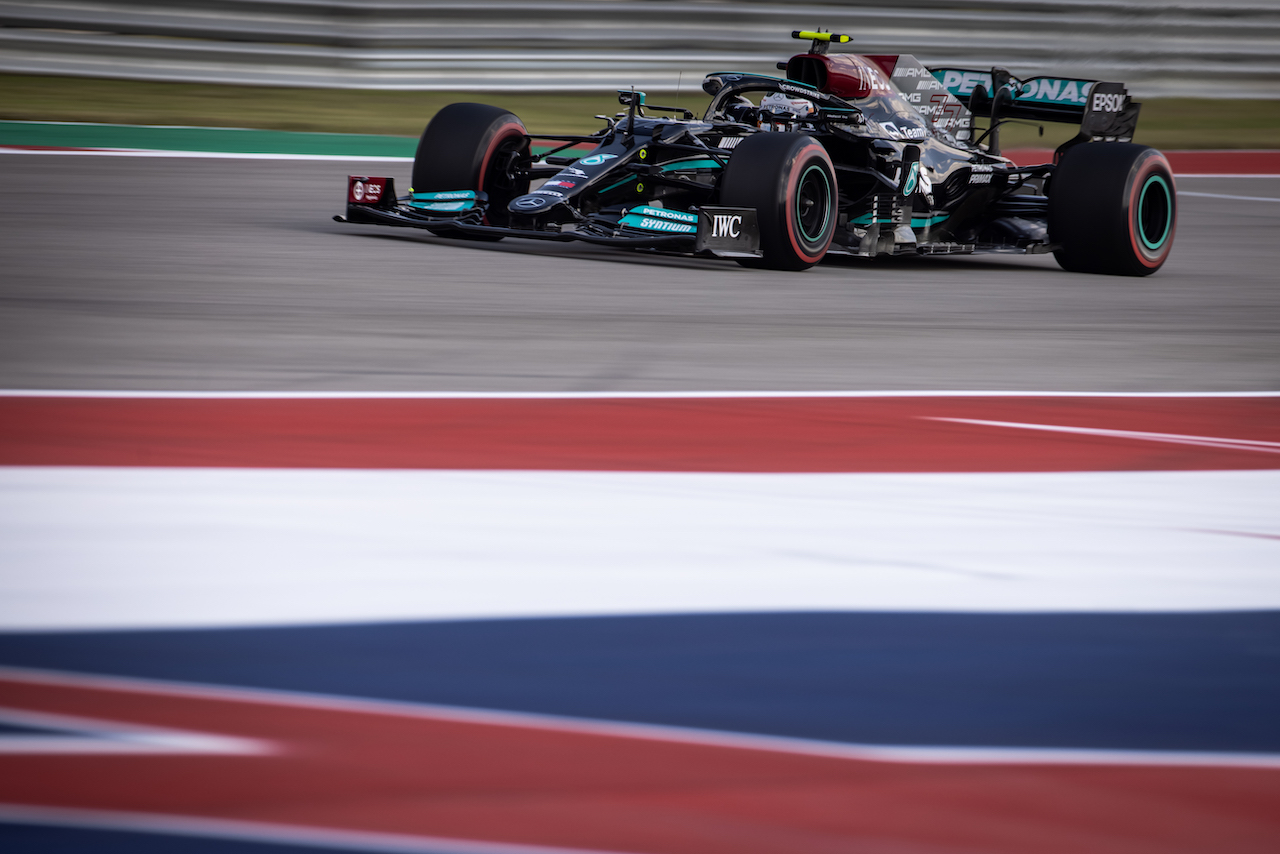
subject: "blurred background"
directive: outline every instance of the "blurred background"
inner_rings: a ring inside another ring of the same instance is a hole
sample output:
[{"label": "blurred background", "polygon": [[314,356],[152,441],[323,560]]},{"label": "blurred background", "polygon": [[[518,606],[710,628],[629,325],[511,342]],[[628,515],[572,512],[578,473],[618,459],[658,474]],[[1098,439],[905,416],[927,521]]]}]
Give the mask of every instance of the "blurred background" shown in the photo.
[{"label": "blurred background", "polygon": [[[1140,128],[1150,144],[1167,147],[1264,147],[1280,125],[1275,103],[1244,107],[1241,100],[1280,98],[1280,6],[1262,2],[1155,2],[1151,0],[931,0],[794,4],[745,0],[526,0],[364,2],[360,0],[212,0],[80,2],[0,2],[0,71],[8,75],[0,95],[4,118],[209,124],[417,135],[426,116],[461,92],[520,93],[521,116],[532,130],[594,130],[590,116],[601,109],[599,94],[627,87],[681,94],[691,105],[706,103],[699,86],[703,74],[727,68],[771,72],[775,62],[801,47],[786,38],[793,29],[820,27],[852,35],[857,53],[914,54],[927,64],[987,67],[1000,63],[1022,77],[1043,73],[1122,81],[1148,105]],[[135,82],[131,86],[64,82],[29,74]],[[226,84],[257,87],[251,92],[220,88]]]},{"label": "blurred background", "polygon": [[[851,35],[856,53],[912,53],[926,63],[1122,81],[1144,105],[1136,141],[1167,149],[1280,149],[1280,3],[1125,0],[937,0],[789,3],[748,0],[0,0],[0,850],[236,853],[334,850],[477,854],[626,851],[648,854],[946,854],[1256,852],[1280,851],[1280,488],[1280,345],[1280,157],[1200,152],[1174,159],[1181,220],[1170,264],[1146,280],[1067,274],[1049,256],[921,259],[823,265],[798,276],[709,261],[515,240],[485,243],[335,223],[349,175],[391,176],[406,190],[417,134],[440,106],[473,99],[513,109],[533,133],[593,132],[627,86],[698,110],[704,73],[729,69],[776,73],[774,63],[808,47],[789,33],[818,27]],[[411,464],[450,438],[548,458],[592,457],[583,470]],[[825,430],[856,450],[868,468],[789,472],[769,467]],[[1005,149],[1054,146],[1075,126],[1006,128]],[[1020,423],[1109,434],[1038,433],[1021,471],[1005,468]],[[700,470],[723,446],[764,431],[740,470]],[[591,453],[621,434],[653,470]],[[909,466],[886,470],[876,442],[900,449]],[[886,388],[908,409],[876,415]],[[938,426],[939,415],[1003,423]]]}]

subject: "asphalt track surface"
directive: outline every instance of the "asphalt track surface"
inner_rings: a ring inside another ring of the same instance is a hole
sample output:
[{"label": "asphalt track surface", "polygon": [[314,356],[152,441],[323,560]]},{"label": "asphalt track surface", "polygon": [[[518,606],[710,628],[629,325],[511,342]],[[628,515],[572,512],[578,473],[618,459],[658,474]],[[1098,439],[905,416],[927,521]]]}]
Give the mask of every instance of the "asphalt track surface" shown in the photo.
[{"label": "asphalt track surface", "polygon": [[409,164],[6,154],[0,158],[0,388],[89,389],[468,391],[854,390],[1245,391],[1280,388],[1280,289],[1275,288],[1280,203],[1217,196],[1280,198],[1280,178],[1181,178],[1178,189],[1211,195],[1182,195],[1175,249],[1166,267],[1146,280],[1067,274],[1049,257],[967,258],[831,263],[800,274],[745,270],[728,263],[508,239],[496,244],[446,240],[416,231],[338,224],[346,174],[392,175],[407,188]]},{"label": "asphalt track surface", "polygon": [[[1278,749],[1275,397],[538,398],[6,395],[0,398],[0,741],[0,847],[6,851],[414,851],[420,854],[548,854],[552,849],[696,854],[1257,851],[1277,850]],[[748,271],[722,263],[519,241],[484,244],[336,223],[346,173],[390,174],[407,184],[407,164],[0,154],[0,388],[357,391],[1081,390],[1103,392],[1276,390],[1278,178],[1184,178],[1179,236],[1170,265],[1145,281],[1070,275],[1046,258],[830,264],[799,275]]]}]

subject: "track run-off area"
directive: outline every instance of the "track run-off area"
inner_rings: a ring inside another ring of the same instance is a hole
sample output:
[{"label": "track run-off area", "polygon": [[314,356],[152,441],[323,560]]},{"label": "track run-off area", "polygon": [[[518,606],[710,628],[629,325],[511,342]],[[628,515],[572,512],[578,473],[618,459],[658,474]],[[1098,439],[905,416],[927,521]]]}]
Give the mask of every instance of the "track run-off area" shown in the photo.
[{"label": "track run-off area", "polygon": [[333,152],[54,152],[0,152],[3,277],[0,281],[0,674],[0,848],[81,851],[763,854],[802,852],[1271,852],[1280,838],[1280,291],[1275,287],[1280,181],[1265,155],[1174,158],[1181,215],[1169,264],[1145,280],[1065,274],[1050,256],[827,263],[799,275],[742,269],[722,262],[518,241],[478,243],[337,223],[347,174],[409,175],[404,159],[341,160]]}]

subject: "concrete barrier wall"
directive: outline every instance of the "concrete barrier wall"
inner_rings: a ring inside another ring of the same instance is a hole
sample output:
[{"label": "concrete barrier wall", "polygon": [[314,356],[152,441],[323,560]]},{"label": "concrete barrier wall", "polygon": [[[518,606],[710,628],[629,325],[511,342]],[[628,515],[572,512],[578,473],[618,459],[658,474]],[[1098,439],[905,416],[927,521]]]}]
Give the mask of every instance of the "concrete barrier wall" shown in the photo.
[{"label": "concrete barrier wall", "polygon": [[746,0],[471,0],[170,0],[55,0],[0,3],[0,71],[140,79],[377,89],[588,90],[634,86],[658,90],[697,85],[704,73],[728,69],[766,71],[804,46],[788,37],[793,29],[820,27],[852,35],[856,52],[914,54],[929,64],[1004,65],[1020,76],[1048,73],[1120,80],[1136,94],[1280,98],[1280,2],[1173,2],[1082,0],[933,0],[792,4]]}]

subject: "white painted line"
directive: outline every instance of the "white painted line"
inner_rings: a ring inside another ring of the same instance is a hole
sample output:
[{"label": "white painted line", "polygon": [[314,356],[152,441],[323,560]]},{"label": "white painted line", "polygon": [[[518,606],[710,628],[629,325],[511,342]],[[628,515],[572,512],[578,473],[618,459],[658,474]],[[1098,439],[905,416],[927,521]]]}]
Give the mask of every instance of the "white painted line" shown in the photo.
[{"label": "white painted line", "polygon": [[[248,153],[205,151],[181,151],[138,149],[109,149],[89,148],[68,150],[29,148],[0,145],[0,154],[60,155],[65,156],[113,156],[174,158],[266,160],[348,162],[352,161],[373,162],[413,162],[413,157],[359,155],[317,155],[278,153]],[[1175,173],[1176,179],[1191,178],[1256,179],[1261,178],[1280,178],[1280,174],[1266,173],[1232,173],[1228,174],[1206,173]]]},{"label": "white painted line", "polygon": [[1280,754],[1232,752],[1121,750],[1077,748],[1028,748],[891,745],[841,742],[664,725],[624,722],[536,713],[346,697],[305,692],[219,686],[0,666],[0,679],[71,687],[133,692],[354,713],[570,733],[853,760],[903,764],[1093,765],[1280,768]]},{"label": "white painted line", "polygon": [[80,150],[31,149],[0,147],[0,154],[104,156],[211,159],[299,161],[352,162],[412,162],[413,157],[402,157],[359,155],[320,155],[269,153],[249,153],[104,149]]},{"label": "white painted line", "polygon": [[1268,453],[1280,453],[1280,442],[1147,432],[1024,423],[948,417],[934,417],[922,416],[924,420],[942,421],[996,427],[1110,437],[1159,442],[1221,448]]},{"label": "white painted line", "polygon": [[112,721],[0,707],[0,723],[61,732],[71,731],[77,735],[46,735],[0,734],[0,755],[77,755],[82,754],[105,755],[178,755],[201,754],[228,755],[265,755],[275,752],[271,744],[260,740],[167,728],[142,726]]},{"label": "white painted line", "polygon": [[347,851],[378,852],[382,854],[617,854],[612,852],[578,848],[568,849],[535,845],[490,842],[428,836],[345,830],[261,822],[200,818],[161,814],[7,804],[0,804],[0,821],[33,825],[199,837],[251,842],[270,843]]},{"label": "white painted line", "polygon": [[1255,201],[1276,203],[1280,202],[1280,198],[1259,197],[1199,192],[1195,192],[1179,190],[1177,195],[1182,196],[1186,196],[1212,198],[1230,200]]},{"label": "white painted line", "polygon": [[214,400],[267,399],[327,400],[332,399],[370,400],[537,399],[744,399],[767,398],[791,399],[820,398],[1083,398],[1157,399],[1176,398],[1243,399],[1280,397],[1280,391],[1243,391],[1229,392],[1207,391],[1143,392],[963,390],[867,390],[651,391],[509,391],[221,391],[153,390],[33,389],[0,389],[0,397],[124,399],[207,399]]},{"label": "white painted line", "polygon": [[1153,613],[1280,609],[1280,469],[1185,472],[916,473],[726,473],[47,467],[0,467],[0,630],[32,632],[321,624],[362,622],[791,611]]},{"label": "white painted line", "polygon": [[1232,173],[1228,174],[1220,173],[1175,173],[1175,177],[1180,180],[1184,178],[1193,179],[1247,179],[1270,178],[1280,178],[1280,173]]}]

